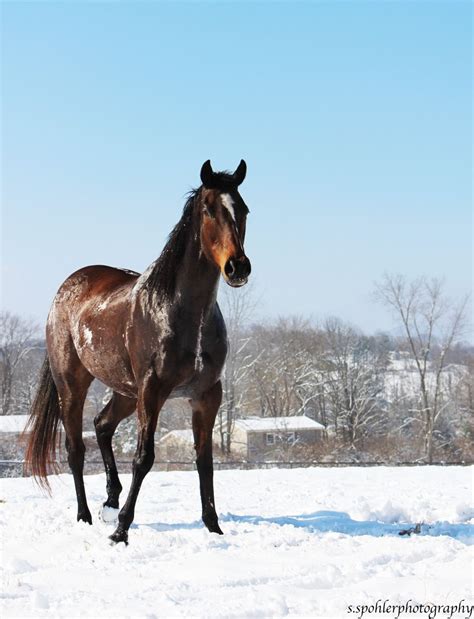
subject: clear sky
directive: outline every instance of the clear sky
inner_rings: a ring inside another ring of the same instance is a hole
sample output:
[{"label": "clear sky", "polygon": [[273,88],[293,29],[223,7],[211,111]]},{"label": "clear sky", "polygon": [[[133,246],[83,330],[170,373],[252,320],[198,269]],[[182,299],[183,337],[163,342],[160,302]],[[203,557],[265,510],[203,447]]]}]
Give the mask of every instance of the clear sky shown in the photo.
[{"label": "clear sky", "polygon": [[2,284],[4,308],[44,321],[56,288],[72,271],[88,264],[107,264],[142,270],[159,255],[166,237],[180,215],[186,191],[199,184],[200,165],[210,157],[215,169],[233,168],[245,157],[249,176],[240,190],[250,209],[246,248],[252,264],[261,317],[294,314],[316,317],[337,315],[370,332],[392,326],[391,318],[370,299],[374,283],[386,269],[412,276],[423,274],[446,277],[447,291],[455,297],[469,292],[471,285],[472,6],[470,2],[352,2],[252,2],[2,3],[2,201],[3,237]]}]

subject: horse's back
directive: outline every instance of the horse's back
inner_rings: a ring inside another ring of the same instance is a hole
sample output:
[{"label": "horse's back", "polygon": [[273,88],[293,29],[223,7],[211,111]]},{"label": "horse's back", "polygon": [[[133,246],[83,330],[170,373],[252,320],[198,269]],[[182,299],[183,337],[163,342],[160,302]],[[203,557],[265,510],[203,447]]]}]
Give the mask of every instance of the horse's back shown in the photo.
[{"label": "horse's back", "polygon": [[80,269],[71,274],[63,283],[59,289],[58,294],[66,290],[69,292],[74,290],[76,294],[94,296],[106,292],[111,292],[117,287],[134,285],[140,274],[131,270],[112,267],[104,265],[92,265]]},{"label": "horse's back", "polygon": [[129,303],[131,290],[139,275],[137,272],[100,265],[83,267],[71,274],[60,287],[53,301],[48,322],[55,322],[57,311],[61,314],[60,318],[72,321],[84,312],[98,316],[108,308],[115,304],[117,310]]}]

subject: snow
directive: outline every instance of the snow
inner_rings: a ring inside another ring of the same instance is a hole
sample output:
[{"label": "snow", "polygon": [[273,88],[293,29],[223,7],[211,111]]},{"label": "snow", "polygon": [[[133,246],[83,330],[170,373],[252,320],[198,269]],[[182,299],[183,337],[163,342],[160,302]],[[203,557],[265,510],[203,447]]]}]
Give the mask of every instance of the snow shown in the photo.
[{"label": "snow", "polygon": [[[53,497],[48,499],[28,478],[0,480],[0,524],[3,539],[1,617],[214,617],[225,618],[272,617],[347,617],[347,604],[370,604],[384,598],[394,602],[449,604],[471,599],[472,543],[473,539],[472,468],[455,467],[314,468],[285,470],[219,471],[215,472],[216,499],[224,536],[207,533],[200,521],[199,481],[196,472],[149,473],[142,486],[128,545],[109,546],[108,536],[115,526],[95,518],[93,526],[75,522],[76,506],[72,478],[68,475],[51,478]],[[86,488],[93,517],[99,512],[105,493],[105,475],[86,476]],[[420,534],[402,537],[397,532],[423,521]],[[126,491],[132,477],[123,474],[122,482]]]},{"label": "snow", "polygon": [[[414,396],[419,393],[420,387],[420,376],[415,360],[406,353],[398,353],[398,359],[396,353],[391,353],[390,363],[384,377],[385,387],[385,395],[390,402],[403,393],[405,396]],[[466,365],[456,364],[449,364],[444,368],[440,378],[440,384],[443,392],[448,392],[458,384],[465,377],[468,372]],[[428,363],[425,380],[426,384],[430,391],[434,391],[435,388],[437,368],[433,368],[431,363]]]},{"label": "snow", "polygon": [[22,433],[24,430],[29,417],[28,415],[0,415],[0,433]]},{"label": "snow", "polygon": [[298,416],[274,417],[259,418],[261,417],[239,419],[235,420],[235,425],[247,431],[267,431],[282,430],[286,431],[290,430],[313,429],[318,429],[323,430],[324,426],[317,422],[303,415]]}]

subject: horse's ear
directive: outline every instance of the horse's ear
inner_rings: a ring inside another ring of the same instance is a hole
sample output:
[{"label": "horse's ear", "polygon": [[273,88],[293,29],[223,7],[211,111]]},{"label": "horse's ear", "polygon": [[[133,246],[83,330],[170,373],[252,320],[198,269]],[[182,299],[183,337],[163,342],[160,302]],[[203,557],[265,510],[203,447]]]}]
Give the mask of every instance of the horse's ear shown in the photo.
[{"label": "horse's ear", "polygon": [[212,169],[210,160],[207,160],[202,166],[200,174],[200,177],[203,185],[207,187],[211,187],[213,179],[214,173]]},{"label": "horse's ear", "polygon": [[246,175],[247,170],[247,166],[245,161],[242,159],[239,165],[233,175],[233,177],[237,186],[241,184],[244,180]]}]

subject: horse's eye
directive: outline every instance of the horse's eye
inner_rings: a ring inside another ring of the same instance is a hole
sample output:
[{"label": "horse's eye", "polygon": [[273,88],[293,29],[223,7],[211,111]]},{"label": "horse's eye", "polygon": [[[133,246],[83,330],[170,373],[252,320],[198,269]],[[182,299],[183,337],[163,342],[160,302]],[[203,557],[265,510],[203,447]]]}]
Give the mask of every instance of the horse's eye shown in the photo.
[{"label": "horse's eye", "polygon": [[207,205],[204,205],[202,210],[204,215],[211,218],[214,218],[214,216],[211,212]]}]

